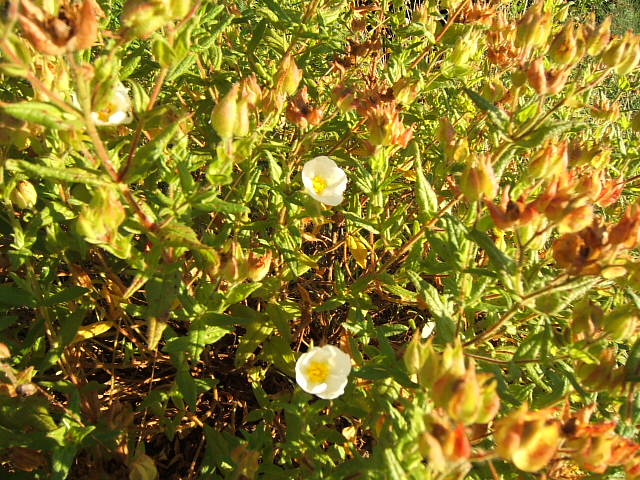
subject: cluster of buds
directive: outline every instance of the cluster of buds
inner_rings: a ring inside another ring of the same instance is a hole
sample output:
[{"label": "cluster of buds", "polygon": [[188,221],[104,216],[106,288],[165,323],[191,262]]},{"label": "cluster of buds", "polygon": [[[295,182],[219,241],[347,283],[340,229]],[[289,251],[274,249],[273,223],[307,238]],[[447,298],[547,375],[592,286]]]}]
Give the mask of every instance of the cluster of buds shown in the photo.
[{"label": "cluster of buds", "polygon": [[508,185],[503,191],[500,203],[497,205],[486,199],[485,203],[488,208],[494,223],[500,230],[508,230],[517,227],[524,227],[537,219],[539,215],[532,202],[526,202],[523,194],[516,201],[512,200],[509,195],[509,189]]},{"label": "cluster of buds", "polygon": [[390,104],[378,105],[368,112],[367,117],[367,126],[369,134],[369,142],[373,145],[378,146],[397,145],[405,148],[413,136],[413,128],[405,126],[395,105]]},{"label": "cluster of buds", "polygon": [[616,258],[625,251],[637,247],[640,243],[640,205],[636,204],[628,207],[621,221],[607,228],[596,220],[590,225],[577,232],[570,232],[563,235],[556,240],[553,245],[553,256],[557,263],[572,274],[601,274],[608,278],[613,278],[622,274],[626,273],[626,269],[616,262]]},{"label": "cluster of buds", "polygon": [[516,63],[518,49],[515,45],[516,28],[506,17],[505,12],[499,11],[493,17],[491,26],[487,31],[487,57],[490,63],[494,64],[500,67],[507,68],[512,66]]},{"label": "cluster of buds", "polygon": [[430,391],[435,406],[444,410],[454,422],[466,425],[489,423],[499,411],[500,401],[496,391],[496,384],[491,374],[477,373],[473,360],[465,362],[462,345],[458,341],[454,346],[448,345],[442,354],[435,353],[431,341],[424,342],[416,335],[408,346],[404,356],[404,362],[410,374],[415,374],[419,383]]},{"label": "cluster of buds", "polygon": [[182,18],[187,15],[191,7],[191,0],[127,0],[123,8],[121,19],[123,27],[123,35],[128,38],[146,38],[172,20]]},{"label": "cluster of buds", "polygon": [[408,79],[404,78],[399,80],[391,87],[377,86],[364,91],[357,91],[346,85],[340,85],[334,89],[332,96],[335,103],[341,111],[346,112],[355,109],[357,113],[366,119],[367,128],[369,136],[368,141],[368,147],[396,145],[404,148],[413,137],[413,127],[405,127],[400,114],[401,108],[399,104],[407,104],[412,102],[418,94],[419,85]]},{"label": "cluster of buds", "polygon": [[223,280],[231,284],[235,284],[240,283],[248,279],[255,282],[261,281],[268,273],[271,267],[272,257],[272,253],[269,249],[264,255],[259,255],[252,251],[248,254],[244,252],[239,243],[235,241],[230,241],[220,256],[220,275]]},{"label": "cluster of buds", "polygon": [[74,3],[67,0],[62,3],[55,16],[45,11],[29,0],[20,0],[21,11],[18,17],[24,35],[33,45],[36,50],[47,55],[61,55],[68,52],[85,49],[91,47],[97,38],[98,26],[98,15],[105,16],[94,0],[86,0],[81,4]]},{"label": "cluster of buds", "polygon": [[460,8],[459,21],[466,24],[476,24],[490,26],[498,8],[498,4],[486,1],[488,2],[466,2],[462,4]]},{"label": "cluster of buds", "polygon": [[601,57],[602,63],[611,68],[619,75],[624,75],[632,71],[637,66],[640,61],[640,36],[633,34],[630,30],[622,37],[618,37],[611,41],[606,49],[602,52]]},{"label": "cluster of buds", "polygon": [[561,441],[561,424],[559,420],[553,417],[554,409],[546,409],[534,411],[529,410],[528,405],[524,405],[494,423],[494,437],[496,445],[496,453],[501,457],[512,462],[518,468],[527,472],[537,472],[547,465],[556,453]]},{"label": "cluster of buds", "polygon": [[444,413],[436,410],[425,417],[425,430],[419,438],[419,451],[427,459],[432,470],[438,474],[437,478],[455,480],[464,478],[471,467],[469,460],[471,453],[471,445],[462,423],[454,426]]},{"label": "cluster of buds", "polygon": [[229,91],[215,106],[211,114],[211,123],[217,134],[224,140],[230,139],[234,136],[245,136],[249,134],[250,130],[250,113],[262,99],[262,92],[260,87],[257,82],[255,75],[245,78],[242,82],[234,84]]},{"label": "cluster of buds", "polygon": [[616,422],[595,423],[589,424],[589,419],[594,410],[593,406],[581,410],[566,420],[562,430],[566,437],[563,448],[570,453],[571,458],[581,469],[595,473],[604,473],[609,467],[625,465],[632,467],[637,464],[637,457],[633,456],[640,448],[638,444],[618,435],[614,431]]},{"label": "cluster of buds", "polygon": [[303,129],[307,128],[307,126],[317,126],[321,121],[323,117],[323,109],[319,107],[310,104],[308,97],[307,87],[305,85],[294,98],[292,98],[287,107],[286,112],[286,118],[291,122]]},{"label": "cluster of buds", "polygon": [[477,30],[469,30],[463,35],[459,37],[454,45],[454,47],[446,58],[446,63],[456,67],[463,67],[468,66],[469,61],[476,53],[478,49],[477,46],[480,34]]}]

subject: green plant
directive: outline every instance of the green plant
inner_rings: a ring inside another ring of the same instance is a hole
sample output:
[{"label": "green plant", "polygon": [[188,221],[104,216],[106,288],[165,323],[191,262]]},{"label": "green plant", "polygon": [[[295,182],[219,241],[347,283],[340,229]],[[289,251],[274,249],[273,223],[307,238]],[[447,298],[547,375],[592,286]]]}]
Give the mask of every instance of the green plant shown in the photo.
[{"label": "green plant", "polygon": [[0,161],[2,208],[0,215],[0,348],[0,446],[6,478],[350,478],[564,478],[626,471],[627,478],[639,478],[637,432],[638,331],[640,211],[636,199],[639,164],[637,92],[640,38],[631,32],[610,36],[611,21],[571,20],[568,7],[549,1],[528,6],[448,0],[409,8],[403,2],[385,0],[364,5],[338,0],[304,2],[129,0],[125,3],[9,0],[1,26]]}]

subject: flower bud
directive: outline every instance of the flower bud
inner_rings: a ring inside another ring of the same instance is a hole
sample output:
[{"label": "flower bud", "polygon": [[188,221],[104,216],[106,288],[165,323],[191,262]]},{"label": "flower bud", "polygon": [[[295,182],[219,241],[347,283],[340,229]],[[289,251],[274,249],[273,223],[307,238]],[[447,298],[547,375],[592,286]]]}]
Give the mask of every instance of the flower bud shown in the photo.
[{"label": "flower bud", "polygon": [[262,99],[262,91],[257,81],[257,78],[255,74],[252,75],[242,80],[241,85],[240,100],[248,103],[250,107],[254,108]]},{"label": "flower bud", "polygon": [[603,310],[597,305],[593,303],[585,297],[574,306],[572,314],[571,332],[574,341],[589,340],[595,337],[601,331],[604,314]]},{"label": "flower bud", "polygon": [[586,43],[587,53],[592,56],[598,56],[609,43],[611,36],[611,17],[607,17],[597,28],[593,27],[587,27],[588,31],[588,34],[586,38]]},{"label": "flower bud", "polygon": [[539,58],[531,62],[527,71],[527,77],[529,84],[538,94],[542,95],[547,93],[547,85],[545,69],[544,64],[544,60],[541,58]]},{"label": "flower bud", "polygon": [[464,426],[460,424],[454,428],[448,418],[436,411],[428,415],[425,419],[426,429],[419,438],[418,447],[421,454],[427,459],[432,470],[436,472],[446,472],[446,478],[463,478],[471,467],[468,461],[471,455],[471,444],[466,434]]},{"label": "flower bud", "polygon": [[152,458],[145,454],[138,453],[129,466],[129,480],[158,480],[158,471]]},{"label": "flower bud", "polygon": [[115,241],[119,227],[126,218],[126,213],[119,199],[117,191],[113,188],[102,187],[98,187],[94,193],[93,197],[89,205],[84,208],[77,219],[76,228],[79,234],[83,236],[87,242],[95,244],[111,244]]},{"label": "flower bud", "polygon": [[11,201],[20,209],[29,209],[34,207],[37,201],[37,192],[34,186],[29,181],[21,180],[13,190],[10,196]]},{"label": "flower bud", "polygon": [[240,244],[235,241],[231,241],[229,245],[227,245],[227,251],[222,253],[220,260],[221,261],[220,272],[221,278],[227,282],[234,284],[236,283],[240,283],[246,279],[248,275],[248,271],[249,267],[246,254],[243,251]]},{"label": "flower bud", "polygon": [[398,104],[407,105],[412,103],[415,99],[417,95],[419,90],[417,81],[416,83],[406,78],[402,78],[395,82],[392,88],[394,96]]},{"label": "flower bud", "polygon": [[591,225],[593,218],[593,208],[590,204],[577,207],[562,217],[562,218],[558,223],[558,233],[569,233],[578,232]]},{"label": "flower bud", "polygon": [[615,341],[621,341],[629,338],[635,331],[638,324],[638,309],[634,306],[630,304],[618,307],[606,315],[603,320],[604,329],[611,337]]},{"label": "flower bud", "polygon": [[552,59],[557,63],[563,65],[571,63],[575,59],[577,51],[576,41],[575,26],[573,22],[570,22],[565,24],[562,30],[557,34],[550,47],[549,52]]},{"label": "flower bud", "polygon": [[560,92],[564,87],[568,79],[570,71],[565,69],[554,69],[549,71],[546,75],[547,85],[547,93],[552,95]]},{"label": "flower bud", "polygon": [[503,458],[512,462],[518,468],[527,472],[537,472],[547,465],[556,453],[560,439],[560,428],[558,420],[549,417],[553,410],[548,409],[533,411],[528,411],[528,407],[525,403],[521,408],[495,422],[494,435],[497,448],[496,453]]},{"label": "flower bud", "polygon": [[266,254],[262,256],[257,256],[255,252],[251,251],[248,258],[248,278],[254,282],[258,282],[262,280],[268,273],[270,269],[272,260],[272,253],[269,249]]},{"label": "flower bud", "polygon": [[292,96],[296,91],[302,79],[303,71],[297,67],[297,64],[291,55],[287,54],[283,59],[276,75],[276,87],[278,91]]},{"label": "flower bud", "polygon": [[452,51],[447,59],[452,64],[459,67],[467,65],[469,59],[476,53],[479,34],[474,30],[470,30],[465,34],[457,39],[457,40]]},{"label": "flower bud", "polygon": [[129,38],[147,38],[155,31],[161,28],[168,20],[165,5],[161,2],[150,0],[127,0],[123,8],[121,18],[121,22],[125,32],[125,36]]},{"label": "flower bud", "polygon": [[498,78],[494,78],[484,83],[481,93],[483,97],[493,103],[499,102],[506,95],[506,90],[502,81]]},{"label": "flower bud", "polygon": [[352,88],[342,85],[338,85],[340,86],[335,87],[332,93],[332,98],[340,110],[344,113],[351,111],[354,107],[355,98],[353,92]]},{"label": "flower bud", "polygon": [[477,201],[482,199],[493,200],[497,193],[497,182],[489,156],[484,155],[466,167],[462,175],[459,186],[466,199],[470,201]]},{"label": "flower bud", "polygon": [[551,31],[552,23],[552,18],[550,12],[543,12],[544,2],[538,1],[528,9],[518,23],[516,34],[515,45],[520,48],[533,49],[545,45],[548,37]]},{"label": "flower bud", "polygon": [[577,362],[574,370],[585,388],[591,391],[608,391],[612,394],[622,386],[624,379],[624,368],[617,365],[616,352],[612,349],[605,349],[600,354],[596,363],[589,363]]},{"label": "flower bud", "polygon": [[533,177],[538,178],[548,179],[557,177],[567,170],[568,162],[568,142],[565,140],[561,142],[546,141],[542,149],[538,151],[529,165],[529,172]]},{"label": "flower bud", "polygon": [[211,123],[218,136],[224,140],[232,137],[236,126],[238,115],[238,104],[237,100],[239,88],[239,84],[234,84],[230,90],[215,106],[211,114]]},{"label": "flower bud", "polygon": [[233,129],[233,135],[241,137],[248,135],[250,130],[249,113],[249,106],[248,102],[244,100],[240,100],[237,104],[236,113],[236,117]]},{"label": "flower bud", "polygon": [[626,47],[622,61],[615,67],[615,72],[619,75],[624,75],[630,73],[637,66],[640,61],[640,43],[637,37],[631,37],[630,32],[625,36],[626,40]]},{"label": "flower bud", "polygon": [[624,54],[626,49],[625,43],[622,38],[617,38],[611,42],[601,55],[601,59],[602,63],[609,67],[615,67],[619,65],[623,59]]}]

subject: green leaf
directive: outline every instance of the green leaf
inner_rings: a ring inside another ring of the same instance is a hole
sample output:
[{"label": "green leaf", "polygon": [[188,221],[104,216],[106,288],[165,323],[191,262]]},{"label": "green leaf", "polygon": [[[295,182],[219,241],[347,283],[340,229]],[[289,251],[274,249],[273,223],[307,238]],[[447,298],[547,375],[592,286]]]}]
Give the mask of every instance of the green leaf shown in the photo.
[{"label": "green leaf", "polygon": [[516,268],[516,263],[513,259],[497,248],[494,241],[485,233],[475,229],[469,231],[468,238],[475,242],[488,254],[491,261],[499,270],[502,270],[512,275],[515,274]]},{"label": "green leaf", "polygon": [[416,174],[416,193],[418,205],[420,208],[421,215],[419,216],[420,222],[425,223],[432,218],[433,218],[438,211],[439,207],[437,196],[433,188],[425,177],[418,146],[416,144],[416,156],[414,162],[414,167]]},{"label": "green leaf", "polygon": [[78,115],[74,115],[63,110],[53,104],[37,101],[26,101],[10,104],[5,104],[0,108],[7,114],[24,121],[54,129],[68,129],[81,126],[82,124]]},{"label": "green leaf", "polygon": [[34,297],[29,293],[19,288],[7,285],[0,285],[0,308],[35,306],[36,303]]},{"label": "green leaf", "polygon": [[491,122],[503,132],[507,131],[510,120],[507,114],[502,110],[477,93],[467,88],[464,88],[465,93],[467,94],[478,108],[486,113]]},{"label": "green leaf", "polygon": [[451,343],[454,339],[456,327],[452,318],[453,309],[448,300],[440,295],[434,286],[423,280],[416,272],[408,271],[407,274],[414,285],[416,289],[418,296],[422,298],[433,315],[436,326],[436,334],[440,340],[445,343]]},{"label": "green leaf", "polygon": [[5,164],[8,169],[14,171],[20,171],[44,178],[72,183],[78,183],[99,186],[105,186],[111,184],[110,180],[106,180],[99,177],[94,173],[80,168],[59,168],[49,167],[42,165],[21,160],[9,159]]},{"label": "green leaf", "polygon": [[45,299],[42,303],[43,306],[51,306],[71,301],[81,297],[89,291],[88,289],[82,287],[76,286],[70,286],[55,294]]}]

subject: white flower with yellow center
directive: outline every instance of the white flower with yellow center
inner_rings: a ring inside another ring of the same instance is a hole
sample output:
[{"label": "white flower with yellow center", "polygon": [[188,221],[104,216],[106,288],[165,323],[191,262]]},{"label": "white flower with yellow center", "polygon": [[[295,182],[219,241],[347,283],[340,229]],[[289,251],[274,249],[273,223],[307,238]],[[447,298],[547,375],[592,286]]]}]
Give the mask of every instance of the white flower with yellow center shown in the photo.
[{"label": "white flower with yellow center", "polygon": [[303,183],[308,194],[313,198],[327,205],[334,206],[340,204],[343,200],[343,194],[347,185],[347,178],[345,173],[333,160],[326,156],[318,156],[306,163],[302,170],[302,177]]},{"label": "white flower with yellow center", "polygon": [[111,97],[107,102],[104,108],[97,112],[92,112],[91,116],[94,122],[98,126],[111,126],[123,124],[131,122],[133,118],[132,113],[132,107],[131,100],[129,96],[129,89],[120,82],[116,82]]},{"label": "white flower with yellow center", "polygon": [[351,357],[333,345],[327,345],[322,347],[313,347],[301,355],[296,364],[296,380],[302,389],[323,399],[333,399],[343,394],[351,368]]}]

